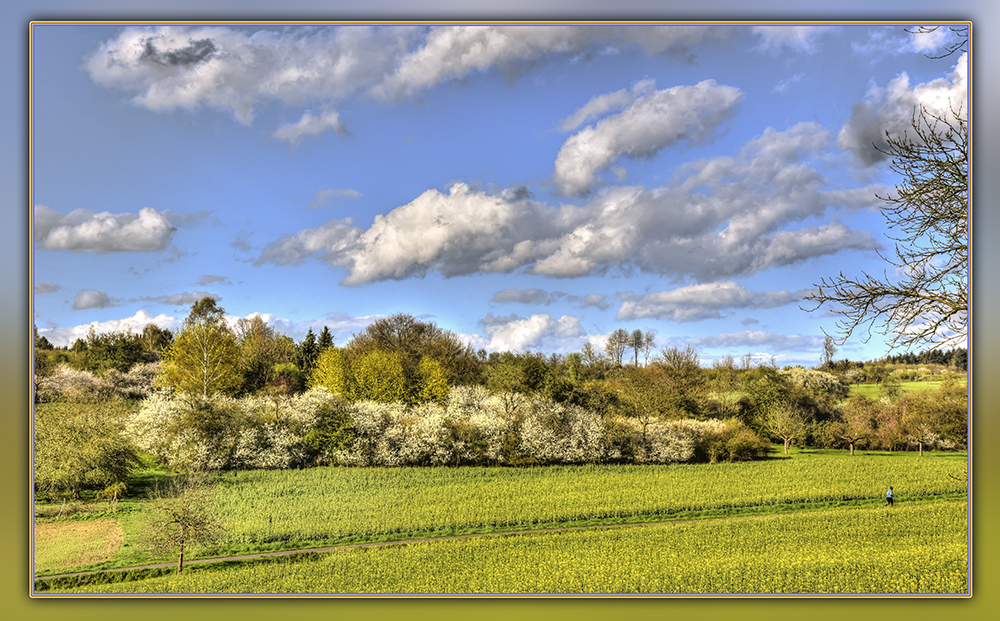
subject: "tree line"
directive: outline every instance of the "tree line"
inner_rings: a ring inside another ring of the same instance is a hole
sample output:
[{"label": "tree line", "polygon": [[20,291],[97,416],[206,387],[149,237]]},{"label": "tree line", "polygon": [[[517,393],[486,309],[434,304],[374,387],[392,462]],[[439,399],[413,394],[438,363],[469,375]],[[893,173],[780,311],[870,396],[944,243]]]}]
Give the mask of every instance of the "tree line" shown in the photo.
[{"label": "tree line", "polygon": [[[324,464],[520,465],[585,461],[656,463],[683,460],[737,460],[765,457],[771,442],[832,448],[929,449],[960,448],[967,443],[965,387],[953,381],[933,390],[910,394],[901,390],[898,363],[827,362],[815,370],[762,363],[748,354],[738,359],[727,356],[704,367],[694,346],[659,348],[650,332],[615,330],[602,352],[590,343],[570,355],[477,351],[450,332],[402,313],[380,319],[339,347],[325,327],[318,337],[310,330],[298,344],[257,317],[239,320],[231,329],[215,299],[199,300],[176,333],[147,327],[141,335],[93,334],[67,348],[51,348],[39,337],[35,342],[47,361],[36,380],[36,479],[39,488],[77,495],[88,489],[116,495],[143,452],[179,468],[285,468]],[[878,382],[877,393],[849,395],[851,383]]]}]

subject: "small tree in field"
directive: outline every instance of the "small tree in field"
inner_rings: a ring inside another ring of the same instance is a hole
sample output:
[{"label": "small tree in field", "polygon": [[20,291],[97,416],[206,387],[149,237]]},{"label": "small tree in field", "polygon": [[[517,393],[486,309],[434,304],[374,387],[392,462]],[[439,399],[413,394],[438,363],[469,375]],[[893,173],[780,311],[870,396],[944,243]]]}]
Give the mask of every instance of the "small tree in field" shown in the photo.
[{"label": "small tree in field", "polygon": [[202,473],[174,476],[166,490],[159,489],[152,493],[151,512],[152,516],[143,533],[143,538],[147,548],[156,556],[164,556],[176,551],[178,555],[177,574],[182,573],[185,551],[195,545],[210,545],[218,541],[222,534],[221,527],[211,514],[209,508],[211,489],[206,475]]},{"label": "small tree in field", "polygon": [[786,455],[792,440],[802,439],[808,431],[808,425],[802,412],[798,409],[788,404],[783,404],[768,411],[766,419],[766,428],[772,436],[780,438],[783,442],[784,451]]}]

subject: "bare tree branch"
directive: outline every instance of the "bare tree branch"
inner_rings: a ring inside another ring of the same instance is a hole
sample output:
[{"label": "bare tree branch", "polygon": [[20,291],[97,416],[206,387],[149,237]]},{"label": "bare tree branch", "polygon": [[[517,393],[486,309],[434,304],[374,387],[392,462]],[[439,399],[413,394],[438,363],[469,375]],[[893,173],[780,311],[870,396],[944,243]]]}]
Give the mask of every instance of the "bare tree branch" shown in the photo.
[{"label": "bare tree branch", "polygon": [[881,151],[891,157],[890,168],[903,178],[894,193],[877,197],[886,204],[882,212],[890,229],[896,233],[887,236],[894,242],[895,258],[881,257],[893,267],[894,278],[885,270],[880,278],[863,272],[860,278],[848,278],[841,272],[837,277],[821,279],[814,292],[803,298],[816,303],[809,313],[829,302],[832,311],[842,317],[837,324],[841,345],[859,328],[867,328],[866,343],[874,332],[891,337],[891,346],[909,348],[919,345],[953,346],[966,340],[968,325],[968,230],[969,214],[968,123],[961,110],[951,112],[950,116],[938,116],[921,107],[911,120],[913,136],[907,131],[901,136],[886,134],[887,146]]},{"label": "bare tree branch", "polygon": [[[932,59],[942,59],[950,56],[956,53],[961,53],[968,52],[969,34],[969,26],[949,26],[949,31],[952,33],[956,40],[946,46],[945,52],[938,56],[925,54],[925,57]],[[926,34],[937,31],[942,26],[919,26],[912,29],[904,29],[911,34]]]}]

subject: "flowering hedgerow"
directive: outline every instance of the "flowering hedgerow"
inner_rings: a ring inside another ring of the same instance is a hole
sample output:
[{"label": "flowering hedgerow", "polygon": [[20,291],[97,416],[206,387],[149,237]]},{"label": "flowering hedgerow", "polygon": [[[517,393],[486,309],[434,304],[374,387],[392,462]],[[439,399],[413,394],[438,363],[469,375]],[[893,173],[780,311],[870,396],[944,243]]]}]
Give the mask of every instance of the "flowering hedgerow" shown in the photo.
[{"label": "flowering hedgerow", "polygon": [[[422,466],[620,463],[663,464],[685,462],[709,453],[704,447],[728,431],[727,423],[711,421],[653,419],[642,422],[630,418],[599,415],[583,408],[538,397],[522,397],[511,410],[510,400],[477,387],[453,387],[444,406],[431,402],[415,406],[362,400],[347,404],[321,386],[292,397],[246,397],[238,399],[220,396],[194,400],[162,391],[149,396],[127,423],[127,435],[142,449],[178,467],[218,469],[281,469],[329,463],[350,466]],[[335,410],[349,421],[344,441],[336,447],[322,449],[304,440],[320,424],[325,413]]]}]

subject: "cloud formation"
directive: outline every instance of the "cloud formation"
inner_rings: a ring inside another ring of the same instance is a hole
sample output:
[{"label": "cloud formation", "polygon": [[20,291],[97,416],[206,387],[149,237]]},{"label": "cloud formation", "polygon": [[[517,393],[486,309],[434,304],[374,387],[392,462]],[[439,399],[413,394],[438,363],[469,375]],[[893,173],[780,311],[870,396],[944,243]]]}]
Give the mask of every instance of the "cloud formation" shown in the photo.
[{"label": "cloud formation", "polygon": [[520,317],[514,314],[498,318],[489,314],[479,322],[486,336],[476,335],[458,335],[476,347],[483,348],[489,351],[523,351],[531,349],[543,349],[547,351],[571,351],[579,348],[586,333],[580,325],[582,318],[566,315],[556,318],[546,314],[534,314],[529,317]]},{"label": "cloud formation", "polygon": [[141,333],[143,329],[150,322],[162,328],[176,331],[182,323],[180,319],[164,314],[154,316],[145,310],[139,310],[134,316],[126,318],[110,320],[102,322],[97,321],[81,325],[69,327],[50,326],[38,330],[40,336],[44,336],[54,345],[58,347],[70,345],[78,339],[86,339],[91,326],[98,334],[116,331],[121,331],[133,333]]},{"label": "cloud formation", "polygon": [[105,292],[94,290],[81,290],[76,295],[72,306],[74,310],[82,310],[96,308],[105,308],[117,305],[117,302],[112,300]]},{"label": "cloud formation", "polygon": [[851,151],[862,166],[872,166],[886,160],[887,156],[878,149],[887,149],[885,133],[897,136],[908,130],[912,136],[912,119],[922,106],[931,114],[948,119],[952,117],[952,111],[968,116],[968,63],[967,54],[961,54],[950,76],[911,86],[909,77],[905,72],[900,74],[884,87],[872,84],[863,102],[854,105],[850,117],[838,134],[838,146]]},{"label": "cloud formation", "polygon": [[290,143],[293,149],[297,147],[305,137],[323,133],[330,130],[343,134],[349,134],[346,128],[340,120],[339,115],[335,110],[325,110],[318,115],[308,111],[304,113],[301,119],[296,123],[283,125],[273,134],[274,138]]},{"label": "cloud formation", "polygon": [[33,290],[34,294],[37,295],[52,293],[61,290],[62,287],[56,284],[48,283],[39,283],[34,285]]},{"label": "cloud formation", "polygon": [[553,180],[561,194],[573,196],[585,196],[598,184],[597,171],[609,169],[621,157],[634,159],[651,158],[666,147],[682,141],[700,145],[713,137],[718,126],[732,115],[742,96],[735,87],[717,85],[714,80],[707,80],[692,86],[678,86],[653,92],[651,83],[639,83],[639,91],[613,93],[605,99],[598,98],[589,102],[563,125],[576,122],[576,117],[588,118],[634,97],[623,111],[588,126],[572,136],[563,144],[556,159]]},{"label": "cloud formation", "polygon": [[231,281],[227,277],[219,275],[203,275],[196,283],[201,286],[206,286],[212,284],[218,283],[225,284],[231,284]]},{"label": "cloud formation", "polygon": [[84,67],[97,84],[130,92],[134,104],[156,111],[208,108],[229,112],[242,125],[252,125],[259,106],[276,101],[293,108],[319,107],[319,115],[305,111],[298,122],[281,127],[273,135],[294,145],[307,136],[326,131],[346,131],[334,107],[344,98],[362,96],[385,100],[406,99],[444,82],[465,79],[473,73],[499,69],[512,77],[553,55],[574,56],[601,49],[634,47],[646,54],[674,54],[688,59],[691,47],[705,40],[725,37],[729,29],[705,27],[664,27],[660,28],[533,26],[468,26],[424,27],[405,26],[383,27],[351,26],[285,30],[197,26],[127,27],[88,56]]},{"label": "cloud formation", "polygon": [[561,291],[555,291],[551,292],[540,289],[529,289],[525,290],[513,289],[506,289],[497,292],[489,302],[497,304],[518,303],[537,305],[549,305],[563,299],[567,302],[574,304],[580,308],[595,307],[606,311],[610,306],[604,294],[590,294],[582,296],[571,295]]},{"label": "cloud formation", "polygon": [[373,95],[388,99],[408,97],[443,82],[463,79],[475,72],[482,72],[497,67],[512,75],[533,63],[555,54],[576,55],[596,46],[623,48],[637,46],[646,54],[676,53],[685,56],[690,54],[690,47],[710,38],[725,36],[725,31],[702,27],[661,28],[536,26],[530,27],[506,26],[472,26],[431,28],[418,48],[404,54],[396,60],[394,71],[371,90]]},{"label": "cloud formation", "polygon": [[433,270],[447,277],[479,272],[508,273],[521,269],[533,274],[569,278],[632,270],[705,282],[742,276],[847,249],[871,250],[879,246],[871,234],[836,221],[797,229],[795,224],[813,218],[825,218],[828,211],[850,212],[871,206],[881,185],[847,189],[831,188],[817,169],[830,144],[830,134],[814,123],[803,123],[780,132],[769,128],[734,156],[697,161],[681,171],[671,184],[658,188],[620,187],[605,189],[584,206],[564,205],[555,208],[511,188],[491,194],[458,182],[445,193],[429,189],[412,202],[377,217],[367,231],[353,225],[351,219],[337,220],[269,242],[255,264],[297,265],[313,256],[347,270],[341,284],[358,285],[373,281],[419,277]]},{"label": "cloud formation", "polygon": [[798,302],[806,291],[791,293],[787,291],[767,292],[750,291],[732,281],[720,281],[711,283],[697,284],[644,295],[635,295],[630,292],[618,294],[623,302],[616,317],[618,321],[652,318],[680,323],[725,317],[737,309],[772,308]]},{"label": "cloud formation", "polygon": [[819,39],[823,36],[835,32],[837,27],[831,26],[794,26],[783,25],[779,26],[754,26],[752,32],[760,38],[758,50],[776,55],[786,48],[793,52],[798,53],[815,54],[819,48]]},{"label": "cloud formation", "polygon": [[193,292],[185,292],[177,294],[158,296],[150,296],[130,299],[129,302],[142,301],[148,301],[166,305],[177,306],[190,306],[206,297],[218,301],[222,299],[221,296],[203,291],[195,291]]},{"label": "cloud formation", "polygon": [[504,304],[505,303],[518,303],[538,305],[550,305],[558,299],[558,296],[551,294],[547,291],[540,289],[529,289],[525,290],[513,289],[504,289],[496,293],[491,300],[492,303]]},{"label": "cloud formation", "polygon": [[82,252],[153,252],[165,249],[176,229],[164,215],[149,207],[142,208],[138,214],[112,214],[108,212],[95,213],[84,209],[78,209],[64,215],[44,205],[34,205],[34,243],[39,247],[49,250],[66,250]]}]

